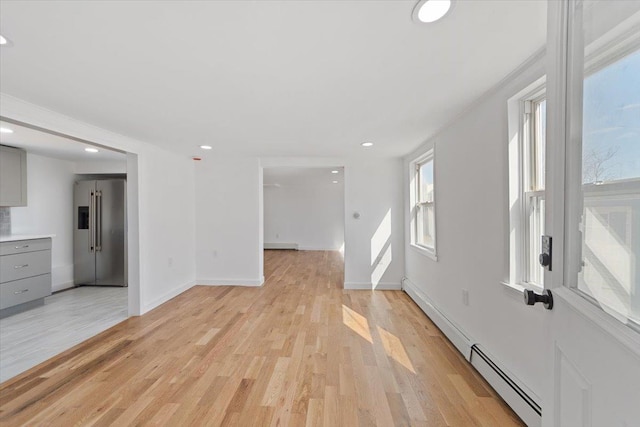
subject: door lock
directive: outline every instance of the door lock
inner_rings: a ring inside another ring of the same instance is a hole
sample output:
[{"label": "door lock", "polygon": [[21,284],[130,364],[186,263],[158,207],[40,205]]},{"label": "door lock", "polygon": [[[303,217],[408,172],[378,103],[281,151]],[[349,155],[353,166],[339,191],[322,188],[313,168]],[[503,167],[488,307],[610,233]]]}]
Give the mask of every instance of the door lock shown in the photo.
[{"label": "door lock", "polygon": [[533,290],[525,289],[524,292],[524,301],[526,305],[534,305],[539,302],[543,303],[545,308],[549,310],[553,309],[553,299],[551,291],[546,289],[540,294],[536,294]]},{"label": "door lock", "polygon": [[548,268],[548,271],[552,271],[552,237],[544,234],[541,238],[541,253],[539,256],[539,263],[544,267]]}]

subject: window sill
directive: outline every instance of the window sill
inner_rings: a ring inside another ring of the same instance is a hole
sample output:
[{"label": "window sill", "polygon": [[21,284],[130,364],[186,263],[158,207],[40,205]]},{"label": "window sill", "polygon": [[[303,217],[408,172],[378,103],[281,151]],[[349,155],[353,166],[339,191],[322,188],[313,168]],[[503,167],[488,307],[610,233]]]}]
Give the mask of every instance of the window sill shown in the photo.
[{"label": "window sill", "polygon": [[520,294],[518,295],[523,295],[525,289],[530,289],[534,291],[539,294],[543,292],[544,289],[538,285],[532,284],[526,284],[526,287],[520,284],[505,282],[499,282],[503,287],[510,292]]},{"label": "window sill", "polygon": [[430,250],[419,246],[412,243],[410,245],[414,250],[423,255],[437,262],[437,256],[435,252],[435,250]]}]

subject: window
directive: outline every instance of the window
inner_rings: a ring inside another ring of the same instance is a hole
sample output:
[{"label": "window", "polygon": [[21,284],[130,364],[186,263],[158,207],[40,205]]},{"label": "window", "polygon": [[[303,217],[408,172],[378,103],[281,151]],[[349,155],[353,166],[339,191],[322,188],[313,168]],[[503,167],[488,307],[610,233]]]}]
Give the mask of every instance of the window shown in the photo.
[{"label": "window", "polygon": [[541,252],[541,237],[544,233],[545,205],[545,162],[546,102],[542,95],[524,102],[523,132],[524,182],[524,191],[523,197],[525,205],[524,214],[525,214],[524,223],[523,254],[525,258],[523,276],[523,281],[530,284],[543,285],[543,268],[538,261],[538,257]]},{"label": "window", "polygon": [[510,184],[510,268],[509,283],[539,289],[543,287],[543,269],[538,260],[541,249],[541,237],[545,232],[545,169],[546,135],[546,107],[544,79],[540,79],[517,95],[509,101],[509,119],[510,145],[509,150]]},{"label": "window", "polygon": [[411,201],[412,223],[412,236],[411,241],[413,246],[425,254],[435,258],[435,244],[436,240],[435,223],[434,171],[434,150],[430,149],[427,153],[411,163],[412,183],[411,189],[412,193]]}]

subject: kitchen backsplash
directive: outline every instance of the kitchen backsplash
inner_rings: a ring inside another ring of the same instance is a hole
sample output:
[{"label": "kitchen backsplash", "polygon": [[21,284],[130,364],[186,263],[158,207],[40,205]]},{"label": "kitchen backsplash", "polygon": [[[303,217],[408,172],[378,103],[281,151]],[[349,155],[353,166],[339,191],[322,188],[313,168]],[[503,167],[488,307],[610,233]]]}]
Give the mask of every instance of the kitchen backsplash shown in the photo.
[{"label": "kitchen backsplash", "polygon": [[10,207],[0,207],[0,236],[11,235],[11,214]]}]

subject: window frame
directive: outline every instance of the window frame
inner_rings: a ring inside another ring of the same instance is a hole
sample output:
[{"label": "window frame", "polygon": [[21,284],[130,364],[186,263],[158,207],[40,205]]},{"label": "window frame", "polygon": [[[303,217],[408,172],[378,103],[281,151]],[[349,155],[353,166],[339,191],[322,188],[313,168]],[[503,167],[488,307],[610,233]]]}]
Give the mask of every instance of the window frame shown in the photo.
[{"label": "window frame", "polygon": [[531,143],[535,140],[536,127],[535,112],[535,105],[542,101],[546,100],[546,76],[543,75],[508,100],[509,144],[509,203],[510,209],[509,224],[510,234],[508,279],[502,283],[518,291],[528,288],[541,292],[544,288],[543,279],[538,283],[531,280],[531,263],[537,260],[537,253],[533,253],[541,243],[532,241],[529,220],[533,202],[538,202],[545,199],[545,190],[530,186],[536,182],[535,163],[531,160],[536,159],[536,144]]},{"label": "window frame", "polygon": [[[537,87],[527,95],[521,99],[521,106],[520,113],[522,121],[521,133],[522,137],[520,142],[522,181],[521,192],[520,196],[524,205],[521,214],[521,229],[517,232],[521,233],[521,252],[522,262],[519,282],[524,286],[531,287],[544,288],[543,269],[539,268],[537,272],[532,270],[532,265],[539,266],[537,261],[540,250],[540,239],[545,230],[536,230],[537,241],[531,240],[534,234],[531,225],[531,217],[534,206],[545,202],[545,185],[539,188],[538,183],[540,178],[537,162],[539,158],[538,125],[537,105],[546,100],[546,87],[542,85]],[[541,212],[543,222],[545,212]],[[544,183],[544,172],[542,172],[542,178]]]},{"label": "window frame", "polygon": [[[435,145],[433,145],[419,156],[409,163],[410,185],[410,204],[409,208],[411,213],[410,238],[410,245],[413,249],[437,262],[437,239],[436,186],[436,172]],[[433,245],[429,246],[418,243],[419,219],[419,206],[431,206],[433,214],[433,228],[432,233]],[[420,167],[430,161],[433,163],[433,194],[432,201],[420,202]]]}]

